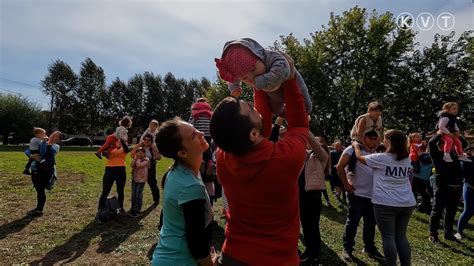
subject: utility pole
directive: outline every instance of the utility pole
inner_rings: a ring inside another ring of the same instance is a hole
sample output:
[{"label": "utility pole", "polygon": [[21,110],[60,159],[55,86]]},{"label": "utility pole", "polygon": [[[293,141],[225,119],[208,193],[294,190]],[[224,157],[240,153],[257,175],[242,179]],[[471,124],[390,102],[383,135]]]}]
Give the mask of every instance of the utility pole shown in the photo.
[{"label": "utility pole", "polygon": [[52,125],[53,111],[54,97],[54,93],[51,93],[51,99],[50,112],[49,127],[49,131],[51,134],[52,130]]}]

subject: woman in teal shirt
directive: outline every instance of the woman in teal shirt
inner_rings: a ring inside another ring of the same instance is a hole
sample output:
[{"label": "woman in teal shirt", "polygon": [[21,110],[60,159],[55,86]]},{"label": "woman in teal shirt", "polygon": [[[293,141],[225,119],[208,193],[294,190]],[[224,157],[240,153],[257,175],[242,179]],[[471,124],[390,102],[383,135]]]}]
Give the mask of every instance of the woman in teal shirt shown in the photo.
[{"label": "woman in teal shirt", "polygon": [[208,144],[204,138],[203,133],[197,130],[190,124],[185,122],[177,117],[162,124],[156,138],[158,148],[163,156],[174,159],[174,163],[167,176],[164,190],[163,213],[164,218],[159,241],[153,255],[152,265],[211,265],[215,263],[215,255],[211,250],[207,234],[213,215],[208,195],[199,173],[203,152],[207,150]]}]

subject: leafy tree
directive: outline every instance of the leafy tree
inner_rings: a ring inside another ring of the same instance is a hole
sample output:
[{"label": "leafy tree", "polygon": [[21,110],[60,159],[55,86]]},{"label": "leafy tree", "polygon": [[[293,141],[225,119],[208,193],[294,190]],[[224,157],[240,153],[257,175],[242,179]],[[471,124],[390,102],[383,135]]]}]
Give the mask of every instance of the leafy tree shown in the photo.
[{"label": "leafy tree", "polygon": [[403,64],[403,59],[413,48],[414,32],[409,30],[405,31],[398,29],[394,22],[392,14],[388,12],[379,16],[374,10],[369,16],[365,9],[356,6],[348,11],[344,12],[342,16],[331,14],[329,23],[323,29],[312,34],[310,39],[305,39],[302,45],[291,35],[281,37],[280,42],[275,44],[276,47],[283,46],[286,52],[295,59],[296,66],[304,78],[313,101],[312,127],[316,133],[328,137],[344,137],[348,135],[356,117],[360,114],[365,113],[368,102],[375,100],[383,100],[385,95],[390,91],[389,84],[396,82],[394,74]]},{"label": "leafy tree", "polygon": [[124,106],[124,110],[126,111],[126,115],[130,115],[133,119],[133,127],[131,130],[135,135],[144,125],[144,112],[145,108],[144,101],[145,101],[144,97],[145,85],[143,77],[141,74],[135,74],[128,82],[127,86],[127,90],[125,92],[123,100]]},{"label": "leafy tree", "polygon": [[53,119],[54,121],[54,127],[69,133],[74,125],[74,117],[71,111],[75,102],[74,91],[78,84],[78,78],[70,66],[61,60],[56,60],[48,66],[48,73],[45,78],[41,82],[44,94],[51,96],[50,124],[49,129],[52,130],[53,126]]},{"label": "leafy tree", "polygon": [[164,107],[165,109],[165,101],[163,93],[163,83],[160,75],[155,76],[152,72],[144,72],[143,77],[146,89],[145,104],[145,114],[144,112],[145,121],[149,122],[152,119],[156,119],[159,121],[163,121],[165,118]]},{"label": "leafy tree", "polygon": [[8,145],[8,137],[10,133],[13,133],[16,139],[22,142],[27,142],[32,136],[33,126],[42,126],[43,122],[39,120],[40,108],[26,99],[12,94],[0,94],[0,133],[3,138],[3,145]]},{"label": "leafy tree", "polygon": [[81,118],[81,123],[84,127],[82,132],[88,132],[92,139],[94,131],[98,129],[104,122],[104,117],[101,111],[105,110],[106,106],[104,106],[105,88],[106,88],[105,81],[105,75],[103,69],[95,64],[90,58],[86,58],[81,64],[81,67],[79,79],[79,85],[76,90],[76,94],[78,101],[77,107],[75,108],[76,112],[76,117]]},{"label": "leafy tree", "polygon": [[[122,117],[126,114],[125,107],[123,101],[125,96],[124,96],[127,90],[127,86],[124,81],[121,80],[117,77],[108,88],[107,90],[110,101],[105,108],[111,113],[108,113],[111,120],[117,120]],[[113,124],[116,125],[115,121]]]},{"label": "leafy tree", "polygon": [[420,51],[415,51],[412,57],[407,61],[408,63],[402,74],[399,82],[391,86],[394,90],[391,97],[387,97],[390,116],[386,119],[390,126],[402,129],[411,132],[421,132],[426,133],[434,130],[438,119],[437,113],[445,102],[452,101],[458,102],[460,106],[460,129],[468,129],[473,126],[472,117],[474,117],[474,95],[472,78],[473,68],[472,52],[469,48],[473,41],[472,31],[466,31],[455,42],[454,37],[454,31],[447,35],[435,35],[433,44]]}]

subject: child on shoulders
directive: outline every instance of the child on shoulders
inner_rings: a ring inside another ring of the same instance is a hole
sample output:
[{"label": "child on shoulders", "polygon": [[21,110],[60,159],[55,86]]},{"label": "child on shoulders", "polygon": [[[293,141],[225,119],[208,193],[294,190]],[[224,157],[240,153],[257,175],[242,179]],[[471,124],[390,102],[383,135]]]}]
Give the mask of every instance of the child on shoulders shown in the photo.
[{"label": "child on shoulders", "polygon": [[132,123],[132,119],[128,116],[124,116],[119,122],[119,127],[117,127],[115,133],[108,135],[105,142],[99,149],[95,154],[99,159],[102,159],[102,155],[103,156],[107,158],[111,151],[113,151],[116,147],[115,143],[116,144],[118,140],[124,140],[126,143],[128,139],[128,129],[131,127]]},{"label": "child on shoulders", "polygon": [[[351,139],[361,144],[363,149],[365,145],[364,140],[364,134],[371,131],[375,131],[380,138],[382,137],[382,133],[383,129],[382,120],[381,115],[382,117],[383,106],[380,102],[375,101],[369,103],[367,113],[361,115],[356,119],[353,127],[351,131]],[[350,158],[348,166],[348,170],[349,174],[354,174],[355,165],[357,161],[357,159],[354,153]]]}]

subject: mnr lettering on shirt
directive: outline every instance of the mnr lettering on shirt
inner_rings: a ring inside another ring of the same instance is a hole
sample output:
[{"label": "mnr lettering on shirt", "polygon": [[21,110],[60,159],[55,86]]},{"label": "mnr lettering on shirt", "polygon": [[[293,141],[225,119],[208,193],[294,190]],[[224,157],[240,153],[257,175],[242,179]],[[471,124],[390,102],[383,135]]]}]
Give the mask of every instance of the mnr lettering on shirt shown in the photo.
[{"label": "mnr lettering on shirt", "polygon": [[400,177],[404,177],[408,176],[411,172],[412,168],[406,167],[395,166],[395,167],[386,166],[385,176],[390,176],[398,178]]}]

